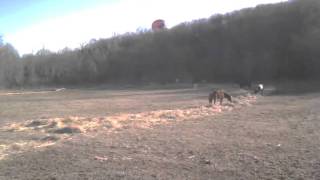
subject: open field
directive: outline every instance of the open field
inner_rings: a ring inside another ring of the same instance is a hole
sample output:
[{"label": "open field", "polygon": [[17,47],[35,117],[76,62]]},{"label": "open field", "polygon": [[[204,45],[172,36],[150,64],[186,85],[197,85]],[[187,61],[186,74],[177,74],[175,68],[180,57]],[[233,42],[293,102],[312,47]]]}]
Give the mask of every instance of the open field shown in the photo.
[{"label": "open field", "polygon": [[234,96],[234,102],[230,103],[225,100],[223,105],[207,106],[207,96],[213,87],[221,87],[222,85],[207,85],[194,89],[189,88],[112,90],[108,89],[68,89],[61,91],[0,91],[0,179],[320,179],[320,93],[284,94],[261,96],[248,95],[246,91],[230,85],[222,86]]}]

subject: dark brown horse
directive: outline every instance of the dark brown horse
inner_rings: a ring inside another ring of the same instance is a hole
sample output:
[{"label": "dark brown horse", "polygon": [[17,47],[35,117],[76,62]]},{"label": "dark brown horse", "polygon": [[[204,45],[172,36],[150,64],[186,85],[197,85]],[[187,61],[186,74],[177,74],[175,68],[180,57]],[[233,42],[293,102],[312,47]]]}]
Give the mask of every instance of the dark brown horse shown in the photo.
[{"label": "dark brown horse", "polygon": [[217,90],[213,91],[213,92],[209,94],[209,104],[212,105],[212,100],[214,100],[214,104],[215,104],[217,99],[221,100],[220,101],[220,104],[221,106],[224,98],[225,98],[229,100],[231,103],[232,101],[232,96],[226,93],[222,90]]}]

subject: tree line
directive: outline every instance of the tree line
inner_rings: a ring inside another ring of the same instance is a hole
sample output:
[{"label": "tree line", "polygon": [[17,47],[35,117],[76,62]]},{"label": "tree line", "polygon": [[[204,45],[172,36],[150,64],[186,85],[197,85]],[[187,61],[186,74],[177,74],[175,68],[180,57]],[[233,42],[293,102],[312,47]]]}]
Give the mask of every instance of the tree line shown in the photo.
[{"label": "tree line", "polygon": [[73,50],[66,48],[58,52],[53,52],[43,49],[34,54],[28,54],[20,57],[14,47],[0,41],[0,86],[8,87],[37,85],[80,85],[84,83],[132,83],[136,84],[155,83],[190,82],[197,82],[201,81],[216,82],[263,81],[274,81],[286,79],[295,80],[303,80],[318,79],[320,74],[320,53],[318,49],[320,45],[320,0],[292,0],[276,4],[260,5],[254,8],[248,8],[221,15],[217,14],[205,19],[182,23],[170,29],[155,32],[144,30],[137,32],[124,34],[105,39],[93,40],[79,48]]}]

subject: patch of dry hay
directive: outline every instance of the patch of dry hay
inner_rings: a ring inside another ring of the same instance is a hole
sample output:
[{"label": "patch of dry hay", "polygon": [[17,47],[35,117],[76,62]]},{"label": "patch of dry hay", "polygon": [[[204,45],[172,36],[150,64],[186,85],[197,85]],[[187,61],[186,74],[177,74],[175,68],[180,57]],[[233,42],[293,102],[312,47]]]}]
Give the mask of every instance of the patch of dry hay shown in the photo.
[{"label": "patch of dry hay", "polygon": [[41,148],[53,145],[56,143],[51,141],[46,142],[38,141],[21,141],[19,142],[12,143],[6,144],[0,144],[0,160],[4,159],[8,156],[12,154],[14,154],[23,153],[23,152],[37,148]]},{"label": "patch of dry hay", "polygon": [[92,132],[100,130],[115,131],[113,130],[125,129],[129,127],[138,128],[151,128],[156,125],[163,124],[167,124],[174,121],[182,121],[190,119],[200,119],[201,117],[212,116],[225,111],[230,111],[236,108],[240,108],[246,106],[251,106],[256,100],[256,96],[248,95],[235,97],[232,103],[226,101],[223,105],[201,106],[184,109],[164,110],[159,110],[132,114],[124,113],[106,117],[90,118],[73,116],[66,118],[53,118],[34,120],[30,120],[23,123],[12,123],[0,129],[7,132],[23,131],[21,132],[33,132],[42,133],[44,137],[37,141],[31,141],[8,144],[0,144],[0,159],[11,153],[15,153],[32,148],[39,148],[53,145],[61,139],[66,139],[76,133],[83,133]]},{"label": "patch of dry hay", "polygon": [[88,131],[89,130],[90,131],[98,126],[97,123],[100,122],[95,119],[97,118],[91,118],[93,119],[82,117],[71,117],[67,118],[50,118],[48,119],[30,120],[23,123],[12,123],[9,125],[2,128],[2,130],[9,131],[32,131],[30,130],[39,131],[45,133],[69,134],[76,133],[84,133]]}]

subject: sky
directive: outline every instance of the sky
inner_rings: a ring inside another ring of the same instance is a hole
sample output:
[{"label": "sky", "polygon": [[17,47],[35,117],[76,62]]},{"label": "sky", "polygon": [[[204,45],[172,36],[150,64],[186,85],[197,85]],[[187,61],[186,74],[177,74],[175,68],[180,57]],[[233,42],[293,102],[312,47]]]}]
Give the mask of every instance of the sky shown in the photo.
[{"label": "sky", "polygon": [[117,34],[122,34],[128,32],[135,32],[138,28],[147,29],[151,29],[151,23],[157,19],[164,19],[167,27],[169,28],[183,22],[188,22],[196,19],[207,18],[215,14],[222,14],[248,7],[254,7],[259,4],[265,4],[283,2],[286,0],[0,0],[0,35],[3,35],[4,41],[13,45],[21,55],[31,53],[35,53],[40,49],[44,48],[55,52],[66,47],[73,49],[79,47],[93,39],[107,38]]}]

